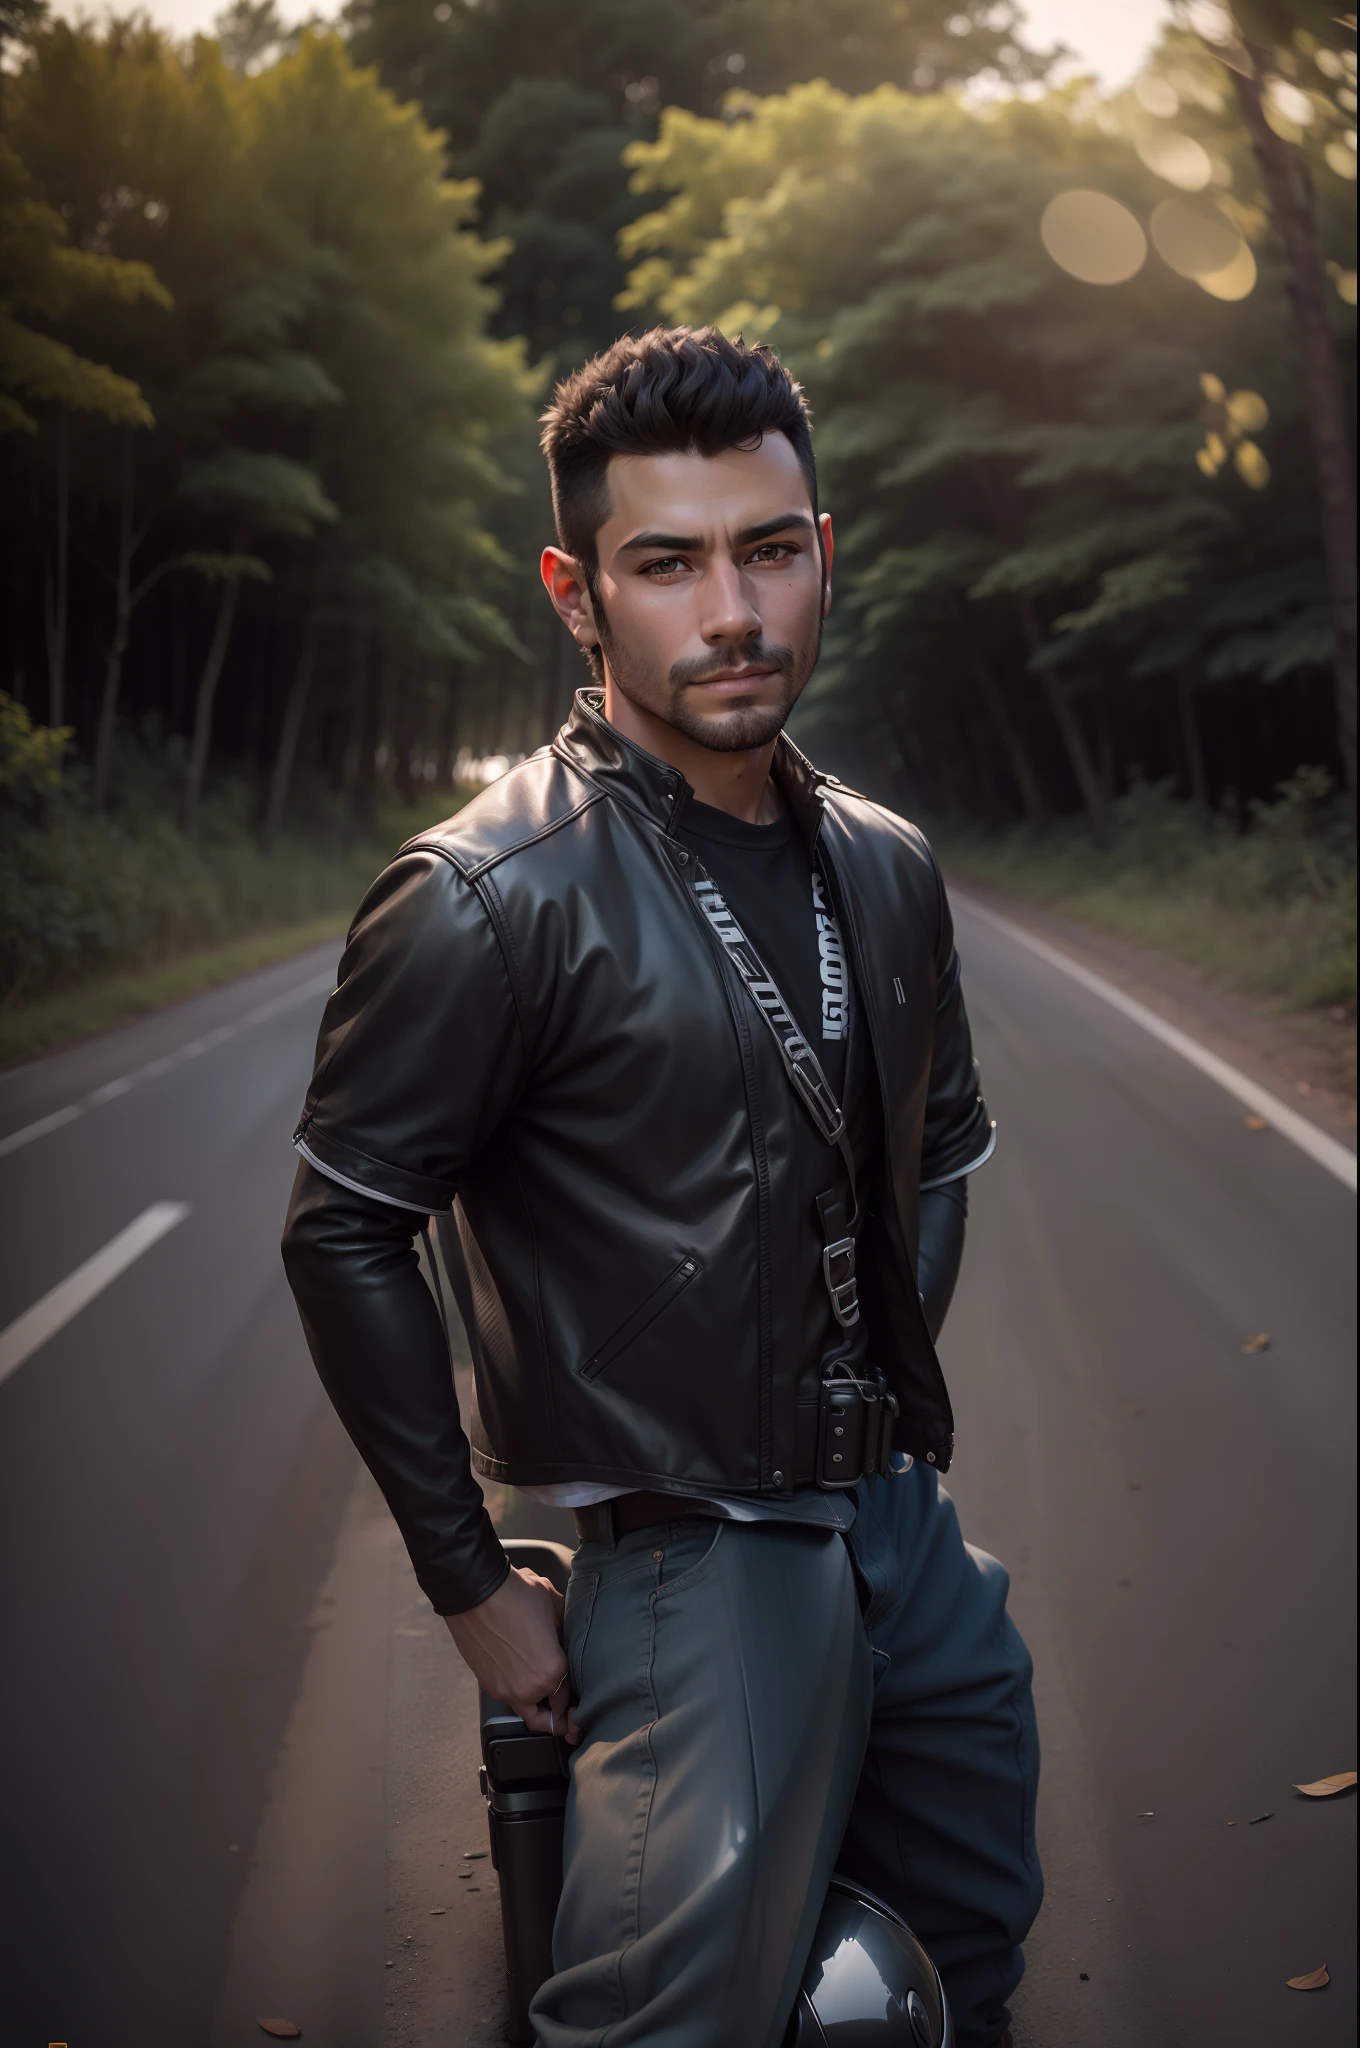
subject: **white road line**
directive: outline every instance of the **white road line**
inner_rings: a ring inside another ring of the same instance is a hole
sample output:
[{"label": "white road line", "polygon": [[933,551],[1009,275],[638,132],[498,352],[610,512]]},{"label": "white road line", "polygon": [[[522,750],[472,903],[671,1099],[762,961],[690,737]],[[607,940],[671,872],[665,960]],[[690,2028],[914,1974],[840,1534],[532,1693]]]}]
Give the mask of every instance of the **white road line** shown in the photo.
[{"label": "white road line", "polygon": [[1087,989],[1197,1068],[1355,1193],[1357,1189],[1357,1155],[1273,1094],[1150,1009],[1054,947],[960,891],[950,891],[953,901]]},{"label": "white road line", "polygon": [[0,1140],[0,1158],[25,1144],[65,1125],[82,1114],[82,1105],[69,1105]]},{"label": "white road line", "polygon": [[136,1219],[0,1333],[0,1384],[144,1253],[190,1214],[190,1205],[176,1200],[152,1203]]},{"label": "white road line", "polygon": [[315,977],[282,995],[255,1007],[234,1023],[223,1025],[132,1072],[101,1085],[79,1102],[64,1107],[0,1139],[0,1158],[10,1154],[75,1120],[88,1110],[120,1097],[139,1084],[154,1079],[229,1040],[242,1031],[265,1022],[334,987],[335,975],[329,972]]}]

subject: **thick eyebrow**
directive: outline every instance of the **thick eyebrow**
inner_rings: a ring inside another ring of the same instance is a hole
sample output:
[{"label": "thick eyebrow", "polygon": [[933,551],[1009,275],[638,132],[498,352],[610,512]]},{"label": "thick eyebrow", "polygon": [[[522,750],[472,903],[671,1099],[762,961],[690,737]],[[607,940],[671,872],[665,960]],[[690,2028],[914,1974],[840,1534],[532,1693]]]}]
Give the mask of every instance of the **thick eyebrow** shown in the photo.
[{"label": "thick eyebrow", "polygon": [[[700,551],[704,544],[701,536],[682,536],[657,532],[645,532],[620,545],[618,554],[662,550],[669,553],[691,553]],[[795,527],[810,531],[814,530],[812,518],[807,512],[792,511],[743,530],[734,537],[736,546],[748,546]]]}]

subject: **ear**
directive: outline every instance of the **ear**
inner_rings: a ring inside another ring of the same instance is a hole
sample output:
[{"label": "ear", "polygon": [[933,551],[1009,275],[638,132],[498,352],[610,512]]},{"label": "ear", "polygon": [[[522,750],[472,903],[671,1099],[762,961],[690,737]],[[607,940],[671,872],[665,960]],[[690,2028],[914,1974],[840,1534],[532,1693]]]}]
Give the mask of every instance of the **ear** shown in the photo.
[{"label": "ear", "polygon": [[819,515],[819,524],[824,554],[822,613],[823,619],[828,615],[831,607],[831,575],[835,549],[832,517],[828,512]]},{"label": "ear", "polygon": [[550,546],[543,549],[540,567],[541,577],[554,609],[582,648],[590,648],[599,645],[599,635],[584,575],[576,559],[558,548]]}]

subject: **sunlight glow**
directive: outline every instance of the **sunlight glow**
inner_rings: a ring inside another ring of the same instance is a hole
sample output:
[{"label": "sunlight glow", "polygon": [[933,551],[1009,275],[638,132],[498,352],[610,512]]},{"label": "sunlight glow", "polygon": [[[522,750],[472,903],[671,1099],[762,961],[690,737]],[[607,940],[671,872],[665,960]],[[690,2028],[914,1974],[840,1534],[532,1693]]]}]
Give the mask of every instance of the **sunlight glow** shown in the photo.
[{"label": "sunlight glow", "polygon": [[1039,228],[1045,248],[1058,266],[1083,282],[1099,285],[1119,284],[1135,276],[1147,258],[1147,239],[1134,214],[1121,203],[1103,192],[1080,188],[1058,194],[1046,207]]}]

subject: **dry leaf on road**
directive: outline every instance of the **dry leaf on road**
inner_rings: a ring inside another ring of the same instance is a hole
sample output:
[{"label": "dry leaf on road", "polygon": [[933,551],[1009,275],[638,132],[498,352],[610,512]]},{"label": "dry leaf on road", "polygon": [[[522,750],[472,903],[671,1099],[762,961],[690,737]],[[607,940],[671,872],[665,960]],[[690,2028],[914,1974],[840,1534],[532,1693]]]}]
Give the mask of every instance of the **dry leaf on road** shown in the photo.
[{"label": "dry leaf on road", "polygon": [[1251,1131],[1262,1131],[1269,1128],[1268,1122],[1265,1118],[1255,1115],[1248,1115],[1242,1119],[1245,1128]]},{"label": "dry leaf on road", "polygon": [[302,2029],[293,2021],[281,2018],[260,2018],[257,2023],[262,2031],[274,2038],[285,2039],[297,2039],[302,2037]]},{"label": "dry leaf on road", "polygon": [[1310,1782],[1296,1785],[1292,1788],[1308,1798],[1331,1798],[1356,1786],[1357,1772],[1352,1770]]},{"label": "dry leaf on road", "polygon": [[1328,1969],[1325,1964],[1303,1975],[1286,1980],[1286,1987],[1300,1991],[1310,1991],[1319,1990],[1327,1986],[1330,1981]]},{"label": "dry leaf on road", "polygon": [[1267,1332],[1259,1332],[1248,1339],[1242,1346],[1242,1350],[1245,1355],[1259,1354],[1270,1349],[1270,1338]]}]

